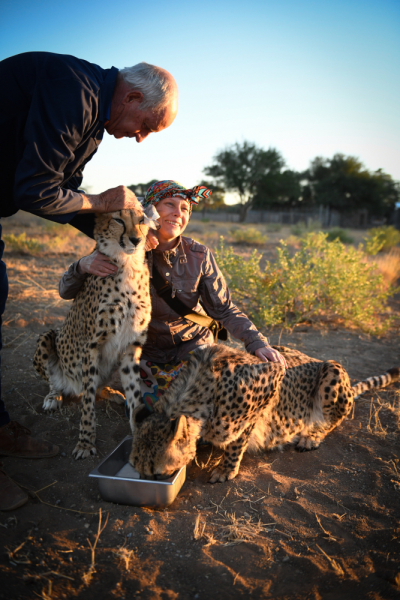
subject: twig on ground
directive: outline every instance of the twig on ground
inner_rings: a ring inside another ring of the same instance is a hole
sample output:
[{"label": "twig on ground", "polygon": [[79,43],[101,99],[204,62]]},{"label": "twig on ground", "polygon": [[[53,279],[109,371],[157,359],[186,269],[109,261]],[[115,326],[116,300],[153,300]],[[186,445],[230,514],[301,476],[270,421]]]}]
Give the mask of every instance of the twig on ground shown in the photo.
[{"label": "twig on ground", "polygon": [[[37,415],[39,414],[35,408],[32,404],[32,402],[24,399],[25,401],[32,413]],[[16,391],[19,393],[17,389]]]},{"label": "twig on ground", "polygon": [[30,277],[25,273],[24,276],[38,287],[42,290],[46,292],[49,290],[45,288],[39,284],[32,278]]},{"label": "twig on ground", "polygon": [[[57,509],[82,514],[91,514],[89,515],[97,514],[97,511],[83,511],[64,507],[47,502],[41,499],[37,492],[30,489],[14,480],[10,478],[15,484],[24,489],[28,492],[31,497],[36,498],[43,504]],[[51,486],[58,482],[54,482]],[[111,511],[108,511],[108,515],[109,513]],[[39,492],[41,491],[43,490],[39,490]],[[48,487],[50,486],[45,486]],[[47,488],[42,488],[45,489]]]},{"label": "twig on ground", "polygon": [[[21,333],[16,336],[13,340],[4,345],[4,348],[6,348],[10,346],[18,339],[23,335],[27,333],[24,331],[21,332]],[[6,324],[11,321],[10,320],[6,322],[2,325],[6,325]],[[17,317],[21,315],[19,314],[15,316]]]},{"label": "twig on ground", "polygon": [[219,509],[220,509],[223,502],[227,497],[229,494],[231,490],[231,488],[229,488],[227,493],[224,497],[219,504],[216,503],[211,500],[210,501],[215,507],[216,505],[216,514],[219,514]]},{"label": "twig on ground", "polygon": [[20,544],[16,549],[12,551],[6,546],[5,548],[7,552],[9,560],[14,563],[17,564],[30,564],[31,562],[28,558],[27,556],[23,556],[24,560],[19,559],[14,556],[22,549],[22,548],[25,544],[30,538],[28,537],[25,541]]},{"label": "twig on ground", "polygon": [[74,578],[70,577],[58,572],[59,571],[48,571],[48,572],[40,574],[39,573],[39,577],[46,577],[46,578],[50,575],[54,575],[59,577],[73,581],[74,581]]},{"label": "twig on ground", "polygon": [[193,532],[193,538],[194,540],[198,540],[202,538],[203,536],[206,525],[206,523],[200,523],[200,513],[199,513],[196,518],[196,519]]},{"label": "twig on ground", "polygon": [[317,547],[329,561],[333,568],[336,573],[340,576],[344,576],[344,572],[342,568],[339,563],[338,563],[325,552],[316,544]]},{"label": "twig on ground", "polygon": [[40,492],[58,483],[57,481],[52,482],[54,483],[49,484],[46,486],[36,491],[33,491],[33,493],[37,495]]},{"label": "twig on ground", "polygon": [[113,552],[119,557],[119,558],[125,562],[126,571],[129,571],[130,562],[132,559],[134,555],[134,550],[129,550],[124,546],[122,546]]},{"label": "twig on ground", "polygon": [[260,521],[253,521],[251,516],[246,513],[244,516],[236,517],[235,513],[227,513],[226,510],[223,516],[221,514],[223,523],[215,522],[214,524],[221,528],[219,536],[222,540],[226,540],[223,546],[230,546],[253,540],[256,537],[260,535],[260,533],[273,531],[266,528],[276,524],[272,523],[265,524]]},{"label": "twig on ground", "polygon": [[19,347],[25,343],[28,339],[32,337],[33,333],[30,333],[24,340],[13,349],[12,354],[14,354]]},{"label": "twig on ground", "polygon": [[331,535],[331,533],[324,529],[319,518],[317,514],[315,513],[316,518],[321,528],[326,535],[328,539],[329,540],[333,541],[337,541],[337,539]]},{"label": "twig on ground", "polygon": [[104,530],[108,522],[109,513],[107,517],[103,526],[102,525],[102,512],[100,507],[99,512],[99,519],[98,530],[94,540],[93,545],[87,537],[88,541],[91,551],[91,564],[89,569],[82,577],[83,580],[86,586],[91,582],[92,576],[95,571],[95,553],[97,544],[99,540],[101,534]]}]

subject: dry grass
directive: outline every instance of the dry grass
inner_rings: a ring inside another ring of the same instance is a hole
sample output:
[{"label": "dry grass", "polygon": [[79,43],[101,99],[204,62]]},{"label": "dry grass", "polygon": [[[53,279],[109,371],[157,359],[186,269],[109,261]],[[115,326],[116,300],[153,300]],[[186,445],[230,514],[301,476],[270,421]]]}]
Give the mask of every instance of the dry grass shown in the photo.
[{"label": "dry grass", "polygon": [[93,543],[88,538],[88,542],[91,550],[91,564],[87,572],[82,575],[82,580],[87,587],[90,584],[93,574],[95,571],[95,553],[97,544],[99,540],[101,534],[104,530],[108,522],[109,512],[103,526],[102,525],[102,512],[100,507],[99,512],[99,521],[97,534],[95,536]]},{"label": "dry grass", "polygon": [[400,277],[400,248],[395,247],[388,252],[379,254],[374,256],[368,257],[368,262],[376,264],[377,267],[382,274],[386,282],[390,285],[394,285]]},{"label": "dry grass", "polygon": [[247,513],[239,517],[234,513],[225,512],[222,518],[213,524],[219,526],[218,537],[222,542],[224,546],[230,546],[251,541],[260,536],[261,533],[274,531],[268,528],[275,525],[275,523],[264,524]]},{"label": "dry grass", "polygon": [[323,550],[317,545],[316,544],[317,547],[323,555],[327,558],[330,563],[336,574],[340,576],[344,576],[344,572],[342,568],[339,563],[332,558]]},{"label": "dry grass", "polygon": [[134,556],[135,555],[134,550],[129,550],[124,546],[122,546],[112,552],[125,564],[125,567],[126,571],[129,571],[131,561],[133,560]]},{"label": "dry grass", "polygon": [[388,436],[393,436],[393,433],[389,432],[387,427],[382,424],[380,416],[382,410],[387,411],[395,418],[396,429],[400,431],[400,390],[395,393],[394,401],[385,403],[379,395],[376,396],[375,403],[373,397],[371,397],[369,418],[367,426],[367,430],[371,433],[385,439]]}]

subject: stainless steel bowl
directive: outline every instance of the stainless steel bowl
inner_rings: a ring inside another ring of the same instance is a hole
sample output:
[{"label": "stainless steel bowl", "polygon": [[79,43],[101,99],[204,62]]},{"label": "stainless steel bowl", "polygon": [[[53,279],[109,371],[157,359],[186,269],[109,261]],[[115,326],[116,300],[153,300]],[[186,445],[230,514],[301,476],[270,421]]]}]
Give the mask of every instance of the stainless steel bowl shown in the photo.
[{"label": "stainless steel bowl", "polygon": [[161,507],[169,505],[174,501],[186,478],[186,467],[183,467],[170,478],[162,481],[145,480],[139,479],[139,473],[135,472],[128,462],[132,446],[132,436],[127,436],[88,476],[98,479],[99,489],[101,495],[104,500],[117,503],[138,506],[148,506]]}]

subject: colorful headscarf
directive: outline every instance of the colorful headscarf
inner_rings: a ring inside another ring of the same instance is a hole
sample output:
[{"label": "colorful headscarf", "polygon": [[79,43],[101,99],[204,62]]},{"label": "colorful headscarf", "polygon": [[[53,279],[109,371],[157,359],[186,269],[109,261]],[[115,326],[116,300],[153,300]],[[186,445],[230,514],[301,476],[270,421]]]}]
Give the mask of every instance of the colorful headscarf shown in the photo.
[{"label": "colorful headscarf", "polygon": [[155,205],[160,201],[168,197],[178,196],[188,201],[190,206],[190,212],[192,209],[192,204],[198,204],[200,199],[206,199],[211,195],[212,191],[205,186],[197,186],[191,189],[187,189],[176,181],[170,180],[163,180],[155,183],[149,187],[144,198],[143,205],[145,209],[149,204]]}]

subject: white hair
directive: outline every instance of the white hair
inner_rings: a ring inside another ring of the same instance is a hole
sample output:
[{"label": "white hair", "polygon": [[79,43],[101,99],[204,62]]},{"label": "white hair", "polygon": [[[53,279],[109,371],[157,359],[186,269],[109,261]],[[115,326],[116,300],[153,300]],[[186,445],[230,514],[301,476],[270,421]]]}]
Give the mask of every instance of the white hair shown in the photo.
[{"label": "white hair", "polygon": [[143,96],[143,100],[140,105],[141,111],[150,108],[157,111],[168,105],[175,95],[175,87],[170,79],[166,77],[166,71],[158,67],[145,62],[141,62],[131,67],[127,67],[119,71],[124,81],[128,83],[133,89],[142,92]]}]

